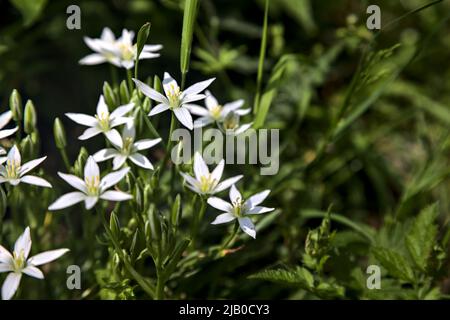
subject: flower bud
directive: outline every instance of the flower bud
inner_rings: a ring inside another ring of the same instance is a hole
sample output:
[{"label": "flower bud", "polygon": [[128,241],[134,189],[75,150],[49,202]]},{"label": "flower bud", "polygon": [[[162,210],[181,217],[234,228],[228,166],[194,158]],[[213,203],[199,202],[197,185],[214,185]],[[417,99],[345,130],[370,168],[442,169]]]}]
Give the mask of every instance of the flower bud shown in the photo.
[{"label": "flower bud", "polygon": [[154,90],[158,91],[158,92],[162,93],[162,84],[160,79],[156,74],[154,77],[153,86]]},{"label": "flower bud", "polygon": [[118,239],[120,239],[120,224],[119,220],[117,216],[114,212],[112,212],[110,218],[110,228],[112,235]]},{"label": "flower bud", "polygon": [[63,125],[60,119],[56,118],[54,122],[53,130],[54,134],[55,143],[58,149],[62,149],[66,147],[67,143],[65,130]]},{"label": "flower bud", "polygon": [[225,116],[225,118],[223,124],[224,129],[227,130],[235,130],[239,125],[239,115],[232,111]]},{"label": "flower bud", "polygon": [[21,121],[23,113],[22,112],[22,101],[21,97],[19,93],[15,88],[11,93],[9,102],[10,106],[10,109],[12,113],[12,118],[17,122]]},{"label": "flower bud", "polygon": [[114,92],[108,82],[105,81],[103,87],[103,94],[105,101],[109,108],[114,108],[118,105],[117,104]]},{"label": "flower bud", "polygon": [[121,104],[127,104],[130,100],[130,95],[128,87],[126,82],[124,81],[122,81],[120,85],[119,90],[121,102]]},{"label": "flower bud", "polygon": [[34,146],[31,135],[27,135],[20,143],[20,147],[21,153],[23,158],[29,159],[33,157],[34,151]]},{"label": "flower bud", "polygon": [[24,121],[24,129],[25,133],[30,134],[36,130],[37,117],[35,107],[32,101],[28,100],[25,106]]},{"label": "flower bud", "polygon": [[89,155],[88,151],[83,147],[80,150],[79,154],[76,161],[75,160],[74,169],[74,173],[79,176],[84,176],[84,167]]}]

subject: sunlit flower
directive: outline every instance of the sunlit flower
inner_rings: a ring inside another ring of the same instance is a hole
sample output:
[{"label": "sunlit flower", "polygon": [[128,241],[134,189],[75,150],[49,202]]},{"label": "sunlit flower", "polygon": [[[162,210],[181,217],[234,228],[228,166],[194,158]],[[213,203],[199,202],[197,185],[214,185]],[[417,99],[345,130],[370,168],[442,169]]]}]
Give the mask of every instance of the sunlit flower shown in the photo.
[{"label": "sunlit flower", "polygon": [[117,145],[121,143],[121,137],[118,131],[114,127],[133,121],[133,117],[126,117],[124,116],[133,109],[134,105],[133,103],[117,107],[112,113],[110,113],[102,95],[99,98],[95,117],[89,115],[78,113],[66,113],[66,116],[77,123],[89,127],[79,138],[81,140],[87,140],[101,133],[104,133],[108,140]]},{"label": "sunlit flower", "polygon": [[252,128],[251,127],[253,123],[249,123],[241,125],[240,124],[240,115],[234,111],[229,111],[231,112],[228,112],[223,121],[219,126],[226,134],[233,135],[238,135],[244,132],[250,128]]},{"label": "sunlit flower", "polygon": [[44,187],[52,187],[50,183],[44,179],[36,176],[26,174],[37,166],[45,160],[47,156],[29,161],[22,165],[21,162],[21,156],[18,148],[14,145],[8,153],[6,163],[5,165],[0,165],[0,183],[8,183],[16,187],[20,182]]},{"label": "sunlit flower", "polygon": [[99,199],[114,201],[123,201],[132,199],[132,196],[121,191],[106,190],[108,189],[116,184],[125,177],[130,168],[126,168],[107,174],[101,180],[99,167],[92,156],[90,156],[87,161],[84,170],[84,181],[77,176],[58,172],[58,175],[73,187],[80,191],[71,192],[62,196],[49,206],[48,210],[59,210],[73,205],[84,200],[86,209],[89,210],[95,206]]},{"label": "sunlit flower", "polygon": [[269,212],[274,210],[274,208],[269,208],[258,206],[266,199],[270,192],[270,190],[266,190],[250,197],[245,201],[235,186],[234,184],[230,189],[229,196],[231,203],[229,203],[217,197],[210,197],[207,201],[210,205],[219,210],[224,212],[216,217],[212,224],[221,224],[230,222],[238,219],[239,227],[246,233],[254,239],[256,236],[256,232],[254,224],[247,215],[260,214]]},{"label": "sunlit flower", "polygon": [[225,161],[222,159],[214,170],[210,174],[210,172],[205,162],[200,153],[196,152],[194,156],[194,164],[193,168],[195,177],[193,177],[185,173],[181,173],[185,180],[188,188],[197,193],[203,195],[211,195],[222,191],[228,188],[239,180],[244,176],[240,175],[225,180],[222,182],[220,182],[223,173]]},{"label": "sunlit flower", "polygon": [[[12,113],[10,110],[0,115],[0,140],[10,136],[15,133],[18,129],[18,127],[17,127],[10,129],[1,130],[2,129],[9,123],[12,118]],[[0,147],[0,155],[2,155],[6,154],[6,150],[4,148]],[[3,163],[6,159],[5,157],[4,159],[0,159],[0,163]]]},{"label": "sunlit flower", "polygon": [[106,148],[99,151],[93,156],[96,162],[101,162],[113,158],[113,169],[117,170],[129,159],[136,165],[146,169],[153,169],[153,165],[148,158],[138,152],[144,150],[148,149],[159,143],[162,139],[148,139],[140,140],[135,142],[136,129],[133,123],[128,123],[123,130],[119,145],[114,144],[114,148]]},{"label": "sunlit flower", "polygon": [[178,120],[186,127],[191,130],[193,129],[193,120],[188,108],[188,104],[192,102],[201,100],[206,97],[202,92],[216,79],[214,78],[197,83],[187,88],[186,90],[182,91],[175,80],[167,72],[164,74],[163,87],[165,96],[150,87],[144,83],[136,79],[133,80],[142,93],[153,100],[160,103],[150,110],[149,116],[152,116],[167,110],[173,111]]},{"label": "sunlit flower", "polygon": [[252,110],[248,109],[239,109],[244,105],[244,100],[239,100],[221,105],[218,102],[216,98],[212,95],[210,91],[206,91],[205,106],[207,107],[203,107],[196,105],[189,105],[188,108],[192,114],[200,116],[201,117],[194,121],[194,127],[196,128],[203,127],[215,122],[223,122],[228,114],[232,111],[237,115],[242,116],[247,114]]},{"label": "sunlit flower", "polygon": [[[116,39],[112,31],[108,28],[104,28],[100,38],[94,39],[88,37],[84,37],[84,40],[87,46],[95,52],[95,53],[89,55],[80,60],[79,63],[83,65],[94,65],[108,62],[118,67],[129,69],[133,68],[137,53],[137,45],[133,44],[134,32],[123,29],[121,37]],[[162,45],[145,45],[139,56],[139,60],[155,58],[160,56],[160,54],[156,52],[162,49]]]},{"label": "sunlit flower", "polygon": [[60,249],[43,252],[29,258],[28,258],[32,244],[29,227],[27,227],[22,235],[15,241],[14,249],[12,255],[10,252],[0,245],[0,273],[9,272],[2,286],[2,300],[8,300],[12,298],[17,290],[21,280],[22,274],[25,274],[38,279],[44,279],[44,275],[38,266],[48,263],[57,259],[69,251],[69,249]]}]

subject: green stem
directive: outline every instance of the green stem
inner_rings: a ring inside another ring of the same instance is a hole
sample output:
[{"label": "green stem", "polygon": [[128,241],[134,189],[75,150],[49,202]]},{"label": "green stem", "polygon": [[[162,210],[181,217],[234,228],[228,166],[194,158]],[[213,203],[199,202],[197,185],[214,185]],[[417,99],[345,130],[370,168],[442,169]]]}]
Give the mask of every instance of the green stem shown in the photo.
[{"label": "green stem", "polygon": [[[154,137],[159,138],[160,138],[160,136],[156,130],[153,125],[150,121],[148,117],[145,113],[141,105],[140,109],[143,115],[144,120],[150,132]],[[165,148],[165,143],[162,139],[161,142],[161,143]]]},{"label": "green stem", "polygon": [[239,224],[236,220],[232,233],[231,234],[223,244],[218,251],[218,253],[219,257],[221,253],[228,248],[228,247],[233,241],[236,236],[239,229]]},{"label": "green stem", "polygon": [[118,88],[118,76],[116,68],[115,69],[114,65],[110,64],[110,72],[112,81],[114,88]]},{"label": "green stem", "polygon": [[163,300],[164,298],[164,297],[165,277],[162,274],[162,270],[158,270],[157,275],[156,295],[156,299],[159,300]]},{"label": "green stem", "polygon": [[260,52],[258,68],[257,79],[257,87],[254,104],[254,115],[258,112],[261,93],[264,67],[264,63],[266,54],[267,40],[268,20],[269,4],[269,0],[265,0],[265,12],[264,17],[263,30],[261,42]]},{"label": "green stem", "polygon": [[133,88],[132,73],[131,69],[127,69],[127,76],[128,86],[130,94],[130,96],[132,96],[133,90]]},{"label": "green stem", "polygon": [[62,157],[64,163],[67,170],[70,171],[71,165],[66,151],[65,148],[60,148],[62,149],[59,149],[61,157]]},{"label": "green stem", "polygon": [[169,134],[167,140],[167,142],[166,153],[162,163],[162,168],[163,168],[167,165],[170,158],[171,153],[172,143],[171,137],[173,132],[175,129],[177,124],[175,115],[172,111],[171,116],[171,120]]},{"label": "green stem", "polygon": [[206,209],[206,201],[201,195],[199,198],[201,202],[200,212],[199,210],[198,214],[193,216],[193,225],[191,237],[192,241],[192,247],[195,248],[196,244],[196,240],[200,227],[200,225],[203,219]]},{"label": "green stem", "polygon": [[101,216],[103,225],[107,234],[113,245],[117,254],[118,254],[124,264],[125,267],[130,274],[148,295],[153,298],[155,297],[155,288],[138,273],[133,267],[127,258],[124,254],[120,245],[118,241],[112,233],[109,227],[106,217],[106,212],[102,213],[98,206],[96,209],[98,214]]}]

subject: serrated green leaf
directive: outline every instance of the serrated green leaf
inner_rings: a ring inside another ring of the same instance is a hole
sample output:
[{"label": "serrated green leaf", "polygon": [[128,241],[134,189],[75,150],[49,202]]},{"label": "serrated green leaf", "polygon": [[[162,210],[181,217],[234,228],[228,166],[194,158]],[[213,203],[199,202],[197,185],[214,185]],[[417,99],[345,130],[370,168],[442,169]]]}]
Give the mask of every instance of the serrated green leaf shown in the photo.
[{"label": "serrated green leaf", "polygon": [[426,270],[428,259],[433,249],[434,242],[438,231],[436,224],[434,222],[438,214],[438,207],[436,203],[427,207],[423,210],[420,213],[415,219],[413,224],[406,237],[406,245],[409,252],[415,263],[422,271]]},{"label": "serrated green leaf", "polygon": [[400,254],[393,250],[387,248],[379,247],[373,247],[372,251],[375,257],[382,266],[387,269],[388,273],[397,278],[409,282],[414,282],[414,273],[412,267],[406,258]]}]

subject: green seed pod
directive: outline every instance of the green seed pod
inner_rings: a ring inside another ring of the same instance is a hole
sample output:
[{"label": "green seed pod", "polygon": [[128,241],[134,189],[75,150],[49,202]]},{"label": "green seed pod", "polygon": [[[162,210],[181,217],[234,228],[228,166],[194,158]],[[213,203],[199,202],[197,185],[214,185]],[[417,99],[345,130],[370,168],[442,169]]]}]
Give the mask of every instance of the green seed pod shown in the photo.
[{"label": "green seed pod", "polygon": [[30,134],[36,130],[37,118],[35,107],[32,101],[28,100],[25,106],[24,121],[24,129],[25,133]]},{"label": "green seed pod", "polygon": [[54,122],[53,130],[55,143],[58,149],[63,149],[66,147],[67,143],[65,130],[63,125],[60,119],[56,118]]},{"label": "green seed pod", "polygon": [[110,218],[110,229],[113,235],[118,239],[120,239],[120,224],[119,220],[117,216],[114,212],[112,212]]},{"label": "green seed pod", "polygon": [[16,89],[14,89],[11,94],[9,102],[10,106],[10,109],[12,113],[12,118],[17,122],[22,121],[23,112],[22,109],[22,101],[21,97],[19,93]]},{"label": "green seed pod", "polygon": [[117,104],[114,92],[108,82],[105,81],[103,87],[103,94],[106,104],[111,108],[115,108]]},{"label": "green seed pod", "polygon": [[127,84],[125,81],[122,81],[120,85],[119,90],[121,102],[121,104],[127,104],[130,100],[130,95]]}]

